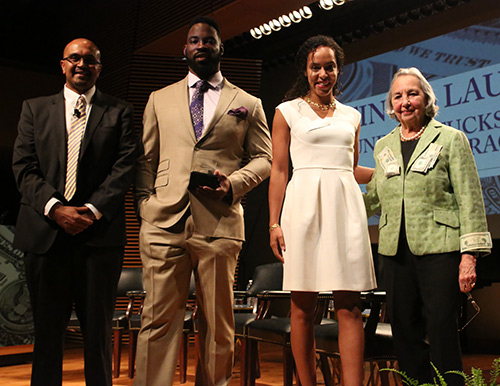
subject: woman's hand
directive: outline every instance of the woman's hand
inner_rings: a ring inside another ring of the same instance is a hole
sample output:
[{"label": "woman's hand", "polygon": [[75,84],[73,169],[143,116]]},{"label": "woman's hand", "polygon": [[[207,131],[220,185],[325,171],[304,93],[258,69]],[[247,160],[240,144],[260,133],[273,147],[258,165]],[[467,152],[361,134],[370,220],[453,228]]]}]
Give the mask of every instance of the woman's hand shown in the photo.
[{"label": "woman's hand", "polygon": [[476,258],[472,255],[467,253],[463,253],[462,256],[461,262],[459,266],[459,284],[461,292],[467,292],[471,291],[474,287],[476,282],[477,276],[475,266],[476,268]]},{"label": "woman's hand", "polygon": [[283,263],[284,263],[283,253],[286,249],[286,248],[283,235],[282,230],[280,226],[278,226],[272,229],[270,227],[270,245],[272,249],[275,256]]}]

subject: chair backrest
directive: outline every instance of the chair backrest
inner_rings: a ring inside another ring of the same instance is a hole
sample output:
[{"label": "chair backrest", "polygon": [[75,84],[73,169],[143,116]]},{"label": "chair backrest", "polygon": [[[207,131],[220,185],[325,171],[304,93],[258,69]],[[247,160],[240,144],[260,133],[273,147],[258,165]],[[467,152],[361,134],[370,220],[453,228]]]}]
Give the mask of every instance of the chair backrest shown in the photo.
[{"label": "chair backrest", "polygon": [[138,290],[139,291],[143,290],[142,272],[142,268],[138,267],[123,267],[117,288],[117,296],[120,297],[126,296],[128,291]]},{"label": "chair backrest", "polygon": [[270,290],[282,290],[283,270],[283,265],[281,262],[268,264],[260,265],[255,268],[252,280],[252,285],[247,291],[247,296],[255,297],[259,293],[263,291]]},{"label": "chair backrest", "polygon": [[[282,291],[283,271],[283,265],[281,262],[259,265],[255,268],[252,280],[252,286],[246,291],[248,297],[254,297],[267,291]],[[278,297],[273,296],[272,300],[260,302],[259,306],[258,315],[265,317],[271,317],[275,316],[280,317],[285,317],[289,315],[290,309],[290,298],[288,294],[282,297],[278,296]]]}]

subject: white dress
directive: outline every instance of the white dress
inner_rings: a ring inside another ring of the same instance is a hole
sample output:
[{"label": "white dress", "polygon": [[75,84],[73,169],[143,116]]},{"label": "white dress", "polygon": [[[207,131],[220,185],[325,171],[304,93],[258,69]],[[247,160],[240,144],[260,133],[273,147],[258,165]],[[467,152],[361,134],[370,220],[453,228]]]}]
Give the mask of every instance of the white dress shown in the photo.
[{"label": "white dress", "polygon": [[375,288],[376,284],[368,230],[366,213],[361,191],[353,175],[353,163],[355,134],[360,121],[360,114],[357,110],[337,102],[333,116],[321,119],[304,100],[299,98],[281,104],[277,107],[282,113],[290,128],[290,152],[293,168],[293,175],[287,186],[281,219],[281,225],[286,245],[284,269],[283,289],[301,291],[323,291],[340,290],[361,291]]}]

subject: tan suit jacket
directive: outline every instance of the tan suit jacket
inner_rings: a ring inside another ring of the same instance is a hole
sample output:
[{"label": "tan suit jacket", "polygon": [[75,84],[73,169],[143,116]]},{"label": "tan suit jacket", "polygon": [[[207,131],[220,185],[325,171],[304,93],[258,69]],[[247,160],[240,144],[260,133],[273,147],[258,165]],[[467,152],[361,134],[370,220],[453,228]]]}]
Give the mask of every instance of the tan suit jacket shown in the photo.
[{"label": "tan suit jacket", "polygon": [[[194,132],[189,107],[188,83],[187,77],[179,82],[154,92],[151,94],[144,113],[143,126],[144,154],[140,159],[135,184],[139,213],[142,219],[158,227],[165,228],[175,225],[186,211],[190,207],[197,232],[210,237],[222,237],[244,240],[243,210],[240,204],[241,197],[269,176],[271,164],[271,142],[261,101],[235,86],[224,79],[221,95],[212,119],[208,124],[202,137],[197,142]],[[191,171],[202,171],[207,168],[218,169],[229,177],[232,190],[232,203],[210,200],[187,190]],[[230,116],[229,111],[242,107],[248,108],[248,115]],[[247,157],[249,161],[245,166],[241,167],[242,160]]]}]

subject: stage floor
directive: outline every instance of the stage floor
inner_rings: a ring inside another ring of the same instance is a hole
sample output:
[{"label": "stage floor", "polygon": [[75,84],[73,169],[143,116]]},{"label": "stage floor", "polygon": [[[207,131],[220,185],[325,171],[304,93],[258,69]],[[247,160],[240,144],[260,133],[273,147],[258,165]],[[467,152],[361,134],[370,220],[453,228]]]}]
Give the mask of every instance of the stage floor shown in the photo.
[{"label": "stage floor", "polygon": [[[264,344],[263,343],[261,351],[261,378],[257,380],[256,386],[279,386],[283,385],[281,348],[277,346]],[[65,358],[63,367],[64,375],[64,386],[85,386],[83,370],[83,353],[81,348],[68,348],[65,352]],[[10,366],[0,367],[0,384],[11,386],[29,386],[31,367],[31,363],[26,363]],[[464,355],[464,367],[466,372],[470,373],[470,367],[482,368],[486,376],[488,376],[492,361],[500,355],[475,354]],[[126,347],[123,348],[121,371],[120,377],[113,380],[113,385],[133,386],[133,381],[127,377],[128,356]],[[183,385],[188,386],[193,386],[195,378],[194,357],[194,346],[191,345],[189,352],[187,376],[187,382]],[[239,385],[240,377],[239,361],[237,357],[236,359],[231,386]],[[324,384],[321,373],[318,369],[318,385]],[[177,378],[173,385],[181,385]],[[366,380],[368,376],[368,366],[365,366],[367,374]]]}]

